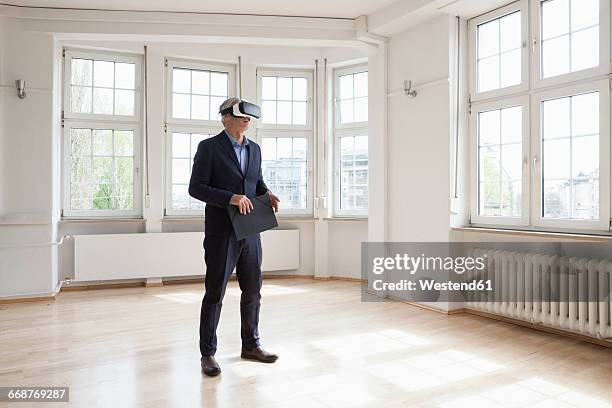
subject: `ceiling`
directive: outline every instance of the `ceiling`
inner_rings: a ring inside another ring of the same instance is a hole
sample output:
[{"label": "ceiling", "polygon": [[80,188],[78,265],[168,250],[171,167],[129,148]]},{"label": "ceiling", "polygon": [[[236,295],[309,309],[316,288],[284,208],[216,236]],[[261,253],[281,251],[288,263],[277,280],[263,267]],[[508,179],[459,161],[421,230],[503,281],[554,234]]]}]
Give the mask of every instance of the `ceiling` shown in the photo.
[{"label": "ceiling", "polygon": [[15,5],[41,7],[74,8],[89,9],[120,10],[159,11],[242,14],[296,16],[347,18],[353,19],[361,15],[367,15],[392,3],[395,0],[255,0],[176,0],[172,1],[164,0],[4,0],[1,2]]}]

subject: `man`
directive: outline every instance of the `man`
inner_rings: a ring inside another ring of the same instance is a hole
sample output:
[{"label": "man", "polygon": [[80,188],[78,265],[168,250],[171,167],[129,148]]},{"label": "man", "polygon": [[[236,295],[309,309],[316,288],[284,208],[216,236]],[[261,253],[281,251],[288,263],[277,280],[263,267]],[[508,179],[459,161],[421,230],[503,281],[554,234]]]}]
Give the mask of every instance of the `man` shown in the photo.
[{"label": "man", "polygon": [[237,239],[233,229],[228,210],[229,205],[235,205],[243,215],[254,209],[249,197],[268,194],[274,210],[278,211],[279,198],[270,192],[263,180],[261,166],[261,151],[259,145],[245,136],[251,119],[260,117],[258,106],[236,98],[228,98],[220,107],[224,131],[213,137],[200,142],[195,156],[189,188],[189,195],[206,203],[205,216],[204,256],[206,265],[205,292],[201,307],[200,328],[200,346],[202,371],[209,376],[215,376],[222,372],[214,357],[217,347],[216,331],[218,324],[226,285],[235,267],[241,294],[240,306],[241,318],[242,358],[268,363],[274,363],[279,357],[260,348],[258,327],[262,280],[261,268],[262,256],[260,236],[256,234],[241,240]]}]

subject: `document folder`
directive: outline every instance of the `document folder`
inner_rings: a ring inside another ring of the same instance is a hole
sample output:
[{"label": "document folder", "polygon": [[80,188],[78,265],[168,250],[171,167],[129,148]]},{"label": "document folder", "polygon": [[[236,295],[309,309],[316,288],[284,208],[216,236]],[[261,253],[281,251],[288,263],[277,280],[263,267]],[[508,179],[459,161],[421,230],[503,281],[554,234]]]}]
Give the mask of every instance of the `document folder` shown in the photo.
[{"label": "document folder", "polygon": [[269,198],[268,194],[250,198],[254,208],[247,214],[240,214],[238,206],[230,205],[228,209],[235,234],[237,239],[240,240],[252,235],[274,228],[278,226],[277,220]]}]

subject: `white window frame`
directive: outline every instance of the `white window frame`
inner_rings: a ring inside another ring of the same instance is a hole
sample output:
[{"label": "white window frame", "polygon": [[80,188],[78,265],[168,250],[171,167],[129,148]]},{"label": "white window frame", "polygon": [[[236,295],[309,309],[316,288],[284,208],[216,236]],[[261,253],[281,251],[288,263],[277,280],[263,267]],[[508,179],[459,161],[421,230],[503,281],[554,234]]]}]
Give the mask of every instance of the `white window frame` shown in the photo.
[{"label": "white window frame", "polygon": [[[141,216],[142,202],[142,191],[140,166],[142,155],[141,148],[140,125],[132,123],[114,123],[98,121],[67,121],[64,126],[63,133],[63,160],[62,173],[63,181],[62,185],[63,209],[63,213],[62,217],[68,219],[72,218],[76,219],[91,218],[137,218]],[[134,165],[133,172],[134,188],[133,192],[134,196],[134,210],[70,210],[70,191],[71,147],[70,133],[73,128],[107,129],[118,130],[129,130],[134,132]]]},{"label": "white window frame", "polygon": [[193,70],[199,70],[228,73],[228,98],[234,96],[236,91],[236,68],[235,64],[175,59],[166,59],[166,124],[173,124],[195,126],[214,127],[220,123],[220,120],[206,120],[194,119],[172,118],[173,107],[172,103],[173,77],[173,68],[181,68]]},{"label": "white window frame", "polygon": [[[471,100],[476,101],[509,95],[521,92],[526,92],[529,88],[530,66],[528,41],[529,35],[528,4],[528,0],[520,0],[475,18],[468,22],[469,42],[469,64],[470,86]],[[488,91],[478,92],[477,86],[478,82],[477,62],[478,50],[478,26],[491,21],[513,13],[518,11],[521,13],[521,83],[516,85],[506,87]]]},{"label": "white window frame", "polygon": [[[262,83],[261,78],[265,76],[286,77],[297,77],[306,78],[307,82],[307,112],[306,125],[280,124],[264,124],[261,119],[257,120],[256,137],[257,142],[262,146],[264,138],[306,138],[307,142],[306,163],[307,161],[307,194],[306,209],[297,209],[283,208],[281,200],[279,213],[276,215],[280,218],[286,218],[298,216],[313,216],[313,194],[314,190],[313,181],[314,144],[313,125],[313,88],[314,86],[312,70],[301,70],[258,67],[256,71],[257,95],[257,102],[261,107],[262,103]],[[273,194],[274,192],[271,186],[268,186]]]},{"label": "white window frame", "polygon": [[[589,230],[609,230],[610,226],[610,87],[610,80],[604,79],[545,91],[535,95],[532,114],[534,121],[532,125],[532,139],[534,186],[532,194],[534,201],[532,216],[533,225],[543,227],[566,228]],[[599,220],[566,219],[552,219],[542,217],[542,196],[541,192],[542,182],[541,125],[541,113],[543,101],[588,93],[599,91],[599,107],[600,111],[599,136],[599,196],[600,200],[599,207]]]},{"label": "white window frame", "polygon": [[172,158],[172,133],[193,133],[217,135],[222,129],[222,124],[220,127],[201,127],[178,125],[168,125],[166,129],[165,146],[165,175],[164,179],[165,191],[165,206],[164,215],[172,217],[186,217],[201,218],[203,215],[204,209],[172,209]]},{"label": "white window frame", "polygon": [[[472,107],[472,113],[470,119],[471,153],[470,157],[471,191],[471,221],[475,224],[525,226],[529,226],[530,208],[529,202],[530,194],[530,181],[531,179],[529,162],[530,152],[530,110],[529,97],[525,95],[523,96],[517,96],[500,100],[474,104]],[[479,215],[479,185],[478,128],[478,113],[483,112],[512,107],[522,105],[522,181],[521,204],[521,217],[487,216]]]},{"label": "white window frame", "polygon": [[313,70],[307,70],[274,69],[266,68],[257,68],[256,74],[257,78],[257,102],[259,106],[262,106],[262,83],[261,78],[265,76],[269,76],[291,78],[293,77],[306,78],[307,82],[307,110],[306,123],[305,125],[283,124],[274,124],[264,123],[261,119],[257,121],[257,130],[261,129],[262,131],[269,130],[297,130],[310,131],[312,134],[313,124]]},{"label": "white window frame", "polygon": [[[368,64],[359,64],[346,67],[338,68],[334,70],[333,83],[333,88],[334,124],[334,129],[337,130],[356,128],[362,129],[368,127],[368,121],[353,122],[342,124],[340,121],[340,81],[338,77],[349,74],[357,74],[363,72],[368,72]],[[369,81],[369,72],[368,74],[368,83]],[[369,101],[369,93],[368,95],[368,103]]]},{"label": "white window frame", "polygon": [[533,56],[533,61],[531,73],[532,83],[534,84],[534,88],[539,89],[594,77],[600,75],[605,75],[611,72],[612,66],[610,62],[610,48],[611,44],[610,35],[610,0],[599,0],[599,66],[546,78],[541,78],[541,29],[542,31],[541,22],[541,0],[532,0],[530,12],[531,16],[531,26],[535,28],[532,34],[531,45]]},{"label": "white window frame", "polygon": [[351,210],[341,209],[340,160],[340,143],[342,137],[350,137],[359,136],[365,134],[368,138],[368,191],[369,189],[369,165],[370,161],[369,156],[369,142],[368,121],[353,122],[344,124],[340,124],[340,101],[339,97],[340,93],[340,76],[364,72],[368,72],[368,84],[369,80],[368,64],[359,64],[335,69],[333,77],[333,88],[334,92],[333,97],[333,114],[334,118],[333,141],[333,177],[334,181],[333,192],[333,216],[339,218],[368,218],[369,204],[368,202],[368,209],[362,210]]},{"label": "white window frame", "polygon": [[200,218],[204,216],[204,210],[184,210],[172,208],[172,132],[219,134],[224,129],[220,119],[209,120],[172,118],[173,68],[219,72],[224,72],[228,74],[228,97],[234,96],[236,89],[236,65],[231,63],[213,62],[166,58],[165,63],[166,89],[164,155],[165,159],[164,170],[164,218]]},{"label": "white window frame", "polygon": [[[142,113],[142,95],[143,89],[142,84],[143,70],[142,57],[139,55],[82,50],[78,49],[64,48],[64,54],[63,115],[64,119],[87,120],[94,120],[102,122],[110,121],[115,122],[141,122]],[[79,113],[71,112],[71,103],[70,99],[71,93],[71,74],[72,58],[76,58],[100,60],[107,60],[122,63],[131,63],[135,64],[135,76],[134,115],[116,115]]]},{"label": "white window frame", "polygon": [[[62,200],[62,219],[101,219],[124,218],[142,218],[142,142],[141,138],[143,77],[143,59],[141,55],[68,48],[63,48],[63,59],[64,67],[63,71],[62,122],[61,171],[62,179],[60,189]],[[75,128],[126,130],[134,131],[133,184],[133,198],[134,208],[130,210],[71,210],[70,183],[70,171],[71,167],[70,156],[71,150],[70,131]],[[105,60],[135,64],[134,116],[77,113],[71,112],[70,95],[72,58],[78,58],[100,60]]]}]

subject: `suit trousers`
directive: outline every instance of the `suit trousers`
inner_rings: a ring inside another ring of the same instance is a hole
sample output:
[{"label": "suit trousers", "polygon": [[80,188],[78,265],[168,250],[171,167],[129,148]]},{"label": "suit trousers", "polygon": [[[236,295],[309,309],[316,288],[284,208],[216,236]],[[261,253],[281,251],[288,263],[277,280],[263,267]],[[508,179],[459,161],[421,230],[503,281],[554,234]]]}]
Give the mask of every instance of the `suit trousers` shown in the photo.
[{"label": "suit trousers", "polygon": [[242,347],[249,349],[259,346],[259,335],[258,328],[262,281],[261,265],[262,261],[262,252],[260,235],[256,234],[238,241],[233,233],[225,236],[204,235],[204,255],[206,267],[205,284],[205,294],[202,301],[200,320],[200,351],[202,356],[213,356],[217,348],[217,338],[216,334],[226,287],[232,273],[235,267],[241,293],[240,306]]}]

